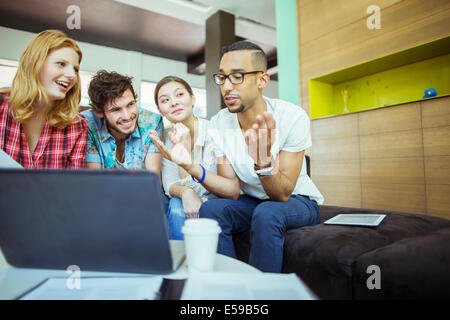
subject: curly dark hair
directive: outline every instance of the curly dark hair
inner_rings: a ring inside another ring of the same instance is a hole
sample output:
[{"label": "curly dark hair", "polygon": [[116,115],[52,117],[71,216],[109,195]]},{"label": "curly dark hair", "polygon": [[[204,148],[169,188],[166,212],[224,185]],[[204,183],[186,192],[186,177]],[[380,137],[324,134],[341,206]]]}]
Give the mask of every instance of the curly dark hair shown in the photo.
[{"label": "curly dark hair", "polygon": [[89,86],[88,93],[91,103],[93,110],[99,113],[103,113],[105,107],[107,103],[121,97],[126,90],[130,89],[135,99],[137,99],[137,96],[134,91],[132,84],[132,77],[129,77],[121,75],[116,72],[109,72],[105,70],[99,70],[94,76],[91,81]]}]

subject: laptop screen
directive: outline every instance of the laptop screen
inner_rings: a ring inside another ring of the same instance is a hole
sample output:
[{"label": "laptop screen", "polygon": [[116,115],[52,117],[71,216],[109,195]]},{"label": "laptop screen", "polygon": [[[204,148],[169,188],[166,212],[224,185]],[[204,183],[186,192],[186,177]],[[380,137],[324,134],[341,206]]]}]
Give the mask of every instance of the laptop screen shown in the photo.
[{"label": "laptop screen", "polygon": [[172,267],[166,214],[161,201],[161,189],[159,179],[155,174],[145,171],[91,170],[36,170],[0,169],[0,245],[6,259],[12,266],[30,268],[65,269],[71,265],[77,265],[81,270],[161,274],[172,272]]}]

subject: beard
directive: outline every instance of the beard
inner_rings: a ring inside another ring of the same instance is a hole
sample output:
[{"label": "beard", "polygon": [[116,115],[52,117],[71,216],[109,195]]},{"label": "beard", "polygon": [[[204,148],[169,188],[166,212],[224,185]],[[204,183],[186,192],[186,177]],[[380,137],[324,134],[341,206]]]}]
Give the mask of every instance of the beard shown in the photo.
[{"label": "beard", "polygon": [[239,113],[245,110],[245,108],[244,104],[241,104],[238,108],[234,109],[228,109],[230,113]]},{"label": "beard", "polygon": [[119,127],[114,124],[110,123],[105,117],[106,126],[111,135],[117,140],[122,141],[128,139],[128,138],[135,130],[137,126],[137,118],[139,117],[136,117],[136,121],[134,126],[129,132],[125,133],[121,130],[120,131]]}]

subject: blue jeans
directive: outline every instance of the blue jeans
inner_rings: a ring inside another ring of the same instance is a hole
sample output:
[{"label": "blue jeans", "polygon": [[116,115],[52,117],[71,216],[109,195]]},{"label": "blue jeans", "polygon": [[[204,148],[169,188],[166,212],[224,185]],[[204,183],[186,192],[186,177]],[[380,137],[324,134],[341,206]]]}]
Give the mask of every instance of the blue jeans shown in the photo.
[{"label": "blue jeans", "polygon": [[160,198],[162,206],[163,211],[166,212],[167,212],[169,201],[169,200],[166,195],[162,192],[160,194]]},{"label": "blue jeans", "polygon": [[200,217],[209,218],[217,220],[222,230],[219,237],[218,252],[236,259],[235,251],[232,239],[232,234],[250,230],[251,244],[249,263],[264,272],[282,272],[284,236],[287,230],[304,226],[317,224],[319,220],[319,210],[316,202],[304,196],[293,194],[287,202],[280,202],[268,200],[262,200],[245,195],[236,200],[224,199],[214,199],[204,202],[200,209]]},{"label": "blue jeans", "polygon": [[175,197],[170,199],[169,203],[168,212],[168,219],[169,233],[170,239],[175,240],[184,240],[183,233],[182,235],[181,229],[184,224],[186,217],[182,203],[182,199]]}]

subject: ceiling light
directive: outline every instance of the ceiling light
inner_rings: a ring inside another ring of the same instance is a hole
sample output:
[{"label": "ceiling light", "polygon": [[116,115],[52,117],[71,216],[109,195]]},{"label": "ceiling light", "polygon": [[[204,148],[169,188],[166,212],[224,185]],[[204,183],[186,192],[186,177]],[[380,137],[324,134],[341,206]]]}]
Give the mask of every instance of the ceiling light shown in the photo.
[{"label": "ceiling light", "polygon": [[275,31],[276,30],[275,28],[257,21],[245,17],[239,16],[238,16],[236,20],[237,22],[253,27],[257,27]]},{"label": "ceiling light", "polygon": [[192,0],[168,0],[168,1],[176,4],[182,6],[189,8],[205,13],[209,11],[214,7],[206,5]]},{"label": "ceiling light", "polygon": [[8,60],[4,59],[0,59],[0,65],[5,66],[17,67],[18,65],[18,61]]}]

